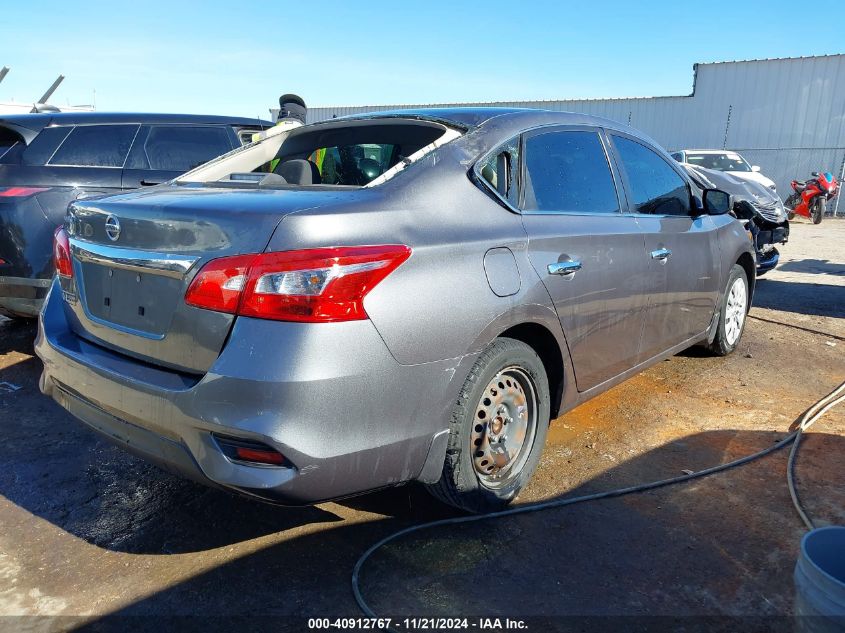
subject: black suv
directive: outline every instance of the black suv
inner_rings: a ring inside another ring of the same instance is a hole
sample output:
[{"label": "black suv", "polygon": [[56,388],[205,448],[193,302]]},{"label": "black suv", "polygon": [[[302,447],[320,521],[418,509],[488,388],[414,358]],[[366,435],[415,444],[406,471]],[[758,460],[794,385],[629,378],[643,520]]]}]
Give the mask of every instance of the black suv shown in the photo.
[{"label": "black suv", "polygon": [[53,275],[52,242],[54,231],[63,222],[68,203],[79,198],[111,193],[165,182],[196,166],[248,142],[252,134],[270,126],[270,122],[255,119],[215,116],[84,112],[16,115],[0,117],[0,315],[29,317],[37,315]]}]

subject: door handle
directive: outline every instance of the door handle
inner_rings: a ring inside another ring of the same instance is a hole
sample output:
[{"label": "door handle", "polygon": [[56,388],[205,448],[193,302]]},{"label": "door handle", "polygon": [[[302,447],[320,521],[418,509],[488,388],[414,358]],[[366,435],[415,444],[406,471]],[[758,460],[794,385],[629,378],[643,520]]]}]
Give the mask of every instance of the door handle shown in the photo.
[{"label": "door handle", "polygon": [[140,181],[140,185],[143,186],[154,186],[162,184],[162,182],[150,181],[144,179]]},{"label": "door handle", "polygon": [[658,260],[664,263],[672,253],[670,249],[662,248],[653,251],[652,250],[650,254],[652,259]]},{"label": "door handle", "polygon": [[571,275],[582,268],[582,265],[580,261],[564,261],[553,263],[548,265],[548,273],[554,275]]}]

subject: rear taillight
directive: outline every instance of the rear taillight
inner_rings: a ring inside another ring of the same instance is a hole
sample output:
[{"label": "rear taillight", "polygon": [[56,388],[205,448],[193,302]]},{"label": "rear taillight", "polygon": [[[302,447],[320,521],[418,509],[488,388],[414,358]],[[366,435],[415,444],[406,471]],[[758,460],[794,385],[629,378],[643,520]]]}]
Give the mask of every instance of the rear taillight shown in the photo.
[{"label": "rear taillight", "polygon": [[324,322],[359,320],[368,318],[363,306],[363,300],[372,289],[411,255],[411,249],[403,245],[369,246],[324,248],[258,254],[212,260],[200,270],[186,293],[186,302],[191,305],[212,310],[260,318],[289,321]]},{"label": "rear taillight", "polygon": [[13,197],[27,197],[47,190],[50,188],[32,187],[9,187],[7,188],[0,188],[0,197],[4,198]]},{"label": "rear taillight", "polygon": [[70,248],[69,239],[67,233],[63,227],[58,227],[54,235],[54,262],[56,271],[59,276],[73,278],[73,267],[70,254]]},{"label": "rear taillight", "polygon": [[233,314],[237,312],[249,267],[256,255],[244,255],[213,260],[206,264],[193,280],[186,294],[186,302],[190,305],[211,310]]}]

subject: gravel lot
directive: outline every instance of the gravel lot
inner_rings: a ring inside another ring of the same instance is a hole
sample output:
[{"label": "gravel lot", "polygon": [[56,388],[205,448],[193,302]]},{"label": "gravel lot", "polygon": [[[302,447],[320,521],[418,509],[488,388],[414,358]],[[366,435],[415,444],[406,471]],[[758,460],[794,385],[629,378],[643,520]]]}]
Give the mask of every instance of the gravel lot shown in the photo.
[{"label": "gravel lot", "polygon": [[[413,485],[311,508],[275,508],[198,486],[160,471],[102,442],[37,391],[40,363],[32,354],[33,326],[0,320],[0,381],[20,388],[0,391],[0,615],[67,617],[3,619],[1,626],[59,630],[110,615],[273,617],[277,629],[305,630],[304,624],[281,616],[359,615],[348,586],[355,559],[374,541],[395,530],[430,517],[450,515]],[[376,612],[393,614],[525,616],[552,615],[780,616],[791,613],[793,567],[803,526],[791,507],[785,483],[786,450],[742,468],[659,491],[508,519],[429,531],[385,548],[363,571],[364,592]],[[794,222],[791,242],[782,248],[781,266],[761,279],[741,347],[728,359],[712,358],[694,349],[669,359],[553,422],[541,468],[520,503],[601,490],[677,475],[755,452],[783,437],[798,414],[845,378],[845,221],[825,220],[820,226]],[[821,524],[845,524],[845,406],[822,418],[802,444],[796,479],[808,512]],[[133,620],[158,626],[156,618]]]}]

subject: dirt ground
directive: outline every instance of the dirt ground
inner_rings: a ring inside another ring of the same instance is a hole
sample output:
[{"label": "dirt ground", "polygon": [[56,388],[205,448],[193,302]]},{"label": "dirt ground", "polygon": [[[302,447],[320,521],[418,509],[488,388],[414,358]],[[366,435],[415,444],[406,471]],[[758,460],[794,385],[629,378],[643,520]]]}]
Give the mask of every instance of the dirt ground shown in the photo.
[{"label": "dirt ground", "polygon": [[[0,628],[63,629],[93,622],[97,629],[117,620],[102,616],[204,616],[179,622],[215,623],[270,618],[273,630],[307,630],[305,621],[284,616],[359,616],[350,588],[350,572],[358,556],[379,538],[415,522],[451,515],[414,485],[311,508],[278,508],[230,496],[168,475],[101,441],[37,391],[40,362],[32,355],[33,326],[1,321],[0,336],[0,614],[25,618],[0,618]],[[371,606],[379,614],[529,616],[626,616],[662,615],[679,621],[686,616],[783,616],[792,612],[792,573],[803,526],[791,506],[785,482],[786,450],[741,468],[658,491],[494,521],[434,529],[402,540],[377,553],[362,571],[362,589]],[[845,221],[826,220],[819,226],[795,223],[779,268],[761,279],[741,346],[731,357],[719,360],[694,349],[671,358],[553,422],[541,466],[519,503],[603,490],[695,471],[761,449],[783,437],[798,414],[845,378]],[[818,524],[845,524],[845,412],[843,406],[821,420],[803,442],[796,475],[801,498]],[[159,617],[132,619],[160,629]]]}]

